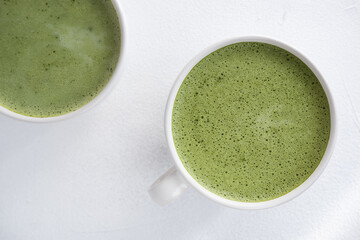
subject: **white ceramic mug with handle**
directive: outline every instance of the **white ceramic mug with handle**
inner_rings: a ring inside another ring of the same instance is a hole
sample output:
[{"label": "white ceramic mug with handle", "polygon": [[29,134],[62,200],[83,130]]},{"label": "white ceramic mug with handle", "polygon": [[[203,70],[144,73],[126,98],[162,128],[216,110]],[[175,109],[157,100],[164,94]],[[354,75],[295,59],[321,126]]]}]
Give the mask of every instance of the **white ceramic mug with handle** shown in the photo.
[{"label": "white ceramic mug with handle", "polygon": [[125,22],[124,15],[119,4],[118,0],[112,0],[112,3],[116,11],[118,18],[120,26],[120,52],[116,67],[109,81],[101,92],[94,98],[89,102],[83,106],[76,110],[59,116],[40,118],[42,117],[33,117],[20,114],[12,111],[0,105],[0,112],[7,116],[20,120],[39,123],[44,122],[52,122],[70,118],[81,113],[86,111],[94,106],[104,99],[115,86],[117,83],[120,75],[123,68],[124,57],[125,53],[126,39]]},{"label": "white ceramic mug with handle", "polygon": [[[181,72],[173,86],[168,99],[165,115],[165,131],[168,145],[175,164],[175,165],[150,186],[149,193],[150,197],[156,202],[161,205],[165,205],[180,196],[188,187],[192,186],[202,194],[208,198],[214,201],[229,207],[240,209],[263,209],[279,205],[294,198],[303,192],[315,182],[324,170],[328,163],[334,148],[337,128],[336,125],[336,115],[333,97],[327,84],[323,76],[311,61],[297,50],[290,46],[277,40],[258,36],[246,36],[223,41],[207,48],[190,61]],[[171,124],[174,102],[179,89],[183,81],[191,70],[198,62],[211,53],[221,48],[239,42],[261,42],[277,46],[295,55],[309,67],[319,80],[326,94],[330,109],[330,115],[331,127],[329,141],[324,155],[320,163],[313,173],[298,187],[286,194],[271,200],[259,202],[240,202],[227,199],[213,193],[203,187],[188,173],[178,155],[174,143]]]}]

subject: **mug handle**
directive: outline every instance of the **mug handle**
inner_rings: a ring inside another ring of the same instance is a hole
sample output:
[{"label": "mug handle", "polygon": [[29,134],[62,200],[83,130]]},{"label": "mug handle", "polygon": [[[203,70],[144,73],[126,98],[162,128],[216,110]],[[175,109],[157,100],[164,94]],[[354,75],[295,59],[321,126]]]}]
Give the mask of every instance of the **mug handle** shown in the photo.
[{"label": "mug handle", "polygon": [[167,204],[179,197],[189,186],[189,185],[183,177],[178,171],[174,165],[165,173],[154,182],[149,188],[148,192],[152,200],[162,206]]}]

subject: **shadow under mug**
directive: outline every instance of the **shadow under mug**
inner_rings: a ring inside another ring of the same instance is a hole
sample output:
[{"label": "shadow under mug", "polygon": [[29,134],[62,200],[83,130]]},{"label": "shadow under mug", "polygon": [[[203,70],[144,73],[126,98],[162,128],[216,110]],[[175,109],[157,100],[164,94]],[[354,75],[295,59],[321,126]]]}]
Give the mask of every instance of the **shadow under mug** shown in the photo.
[{"label": "shadow under mug", "polygon": [[[172,88],[167,103],[165,115],[165,131],[168,145],[175,164],[175,165],[151,185],[149,189],[149,195],[154,201],[161,205],[165,205],[178,197],[190,186],[194,187],[198,191],[209,199],[226,206],[239,209],[262,209],[276,206],[292,199],[299,195],[312,185],[319,177],[327,165],[329,161],[334,148],[337,128],[336,125],[336,115],[333,97],[322,75],[312,62],[306,57],[294,48],[277,40],[259,36],[245,36],[226,40],[211,46],[205,49],[188,63],[179,75]],[[330,109],[330,115],[331,127],[329,141],[324,155],[320,163],[313,173],[299,186],[286,194],[274,199],[260,202],[242,202],[230,200],[219,196],[206,189],[195,180],[187,171],[183,165],[177,153],[173,139],[171,123],[174,102],[178,91],[183,81],[194,66],[201,60],[212,52],[225,46],[240,42],[259,42],[274,45],[283,49],[293,54],[305,63],[312,71],[316,76],[321,84],[326,94]]]},{"label": "shadow under mug", "polygon": [[109,93],[114,88],[118,81],[120,75],[123,68],[123,61],[125,53],[126,36],[125,27],[125,22],[124,15],[117,0],[112,0],[112,3],[116,11],[118,17],[120,28],[120,52],[116,67],[109,81],[104,88],[96,97],[86,104],[78,109],[74,111],[59,116],[40,118],[42,117],[33,117],[20,114],[14,112],[0,105],[0,112],[7,116],[20,120],[31,122],[52,122],[67,119],[74,116],[86,111],[93,107],[106,97]]}]

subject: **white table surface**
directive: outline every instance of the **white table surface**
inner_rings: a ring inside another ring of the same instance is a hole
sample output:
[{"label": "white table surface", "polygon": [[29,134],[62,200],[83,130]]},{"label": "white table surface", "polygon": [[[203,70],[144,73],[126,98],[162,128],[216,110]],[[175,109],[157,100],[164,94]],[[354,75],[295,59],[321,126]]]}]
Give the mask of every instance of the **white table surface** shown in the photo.
[{"label": "white table surface", "polygon": [[[86,113],[65,121],[46,124],[25,123],[0,115],[0,240],[72,240],[169,239],[173,240],[252,239],[360,239],[360,0],[311,1],[265,0],[260,1],[238,0],[187,0],[175,1],[153,0],[120,0],[127,19],[128,41],[124,72],[115,90],[101,103]],[[151,201],[147,193],[147,187],[173,164],[165,140],[163,125],[164,108],[169,91],[177,75],[187,62],[205,47],[227,38],[246,35],[264,35],[282,40],[298,49],[311,59],[324,75],[334,94],[338,110],[339,132],[337,144],[331,161],[324,173],[314,185],[299,197],[285,204],[271,209],[252,211],[234,210],[214,203],[190,188],[180,199],[165,207],[160,207]]]}]

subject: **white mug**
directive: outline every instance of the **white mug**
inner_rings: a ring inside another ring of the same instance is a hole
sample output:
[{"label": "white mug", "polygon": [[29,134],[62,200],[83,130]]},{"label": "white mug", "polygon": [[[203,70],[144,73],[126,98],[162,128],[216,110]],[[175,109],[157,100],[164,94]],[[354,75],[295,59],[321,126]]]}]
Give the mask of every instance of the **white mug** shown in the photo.
[{"label": "white mug", "polygon": [[70,118],[91,108],[97,104],[104,99],[115,86],[118,81],[120,75],[123,67],[123,61],[125,53],[126,36],[125,27],[125,22],[124,15],[121,9],[119,4],[117,0],[112,0],[112,2],[117,14],[120,26],[120,45],[121,43],[119,58],[115,69],[109,81],[103,90],[93,99],[88,103],[80,108],[74,111],[67,113],[63,115],[52,117],[44,117],[46,118],[28,116],[16,113],[0,105],[0,112],[7,116],[20,120],[32,122],[51,122]]},{"label": "white mug", "polygon": [[[294,198],[303,192],[315,182],[321,174],[327,165],[329,161],[334,148],[337,128],[336,125],[336,115],[334,101],[329,88],[326,83],[323,76],[310,60],[292,47],[279,41],[265,37],[255,36],[246,36],[223,41],[207,48],[190,61],[181,72],[174,84],[169,96],[166,108],[165,117],[165,131],[168,145],[175,164],[175,165],[150,186],[149,190],[149,194],[152,199],[160,205],[164,205],[179,197],[189,186],[193,187],[206,197],[216,202],[232,208],[243,209],[262,209],[272,207],[286,202]],[[187,171],[183,165],[177,153],[173,139],[171,123],[174,102],[178,91],[183,81],[194,66],[201,60],[209,54],[221,48],[239,42],[260,42],[274,45],[284,49],[293,54],[303,61],[312,71],[316,76],[320,82],[326,94],[330,108],[330,113],[331,127],[329,141],[324,155],[320,163],[313,173],[299,186],[290,192],[280,197],[271,200],[259,202],[240,202],[227,199],[213,193],[201,186]]]}]

